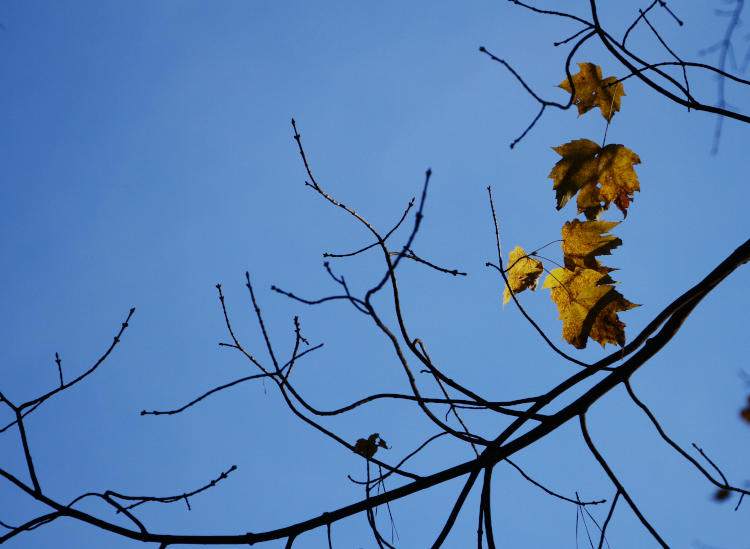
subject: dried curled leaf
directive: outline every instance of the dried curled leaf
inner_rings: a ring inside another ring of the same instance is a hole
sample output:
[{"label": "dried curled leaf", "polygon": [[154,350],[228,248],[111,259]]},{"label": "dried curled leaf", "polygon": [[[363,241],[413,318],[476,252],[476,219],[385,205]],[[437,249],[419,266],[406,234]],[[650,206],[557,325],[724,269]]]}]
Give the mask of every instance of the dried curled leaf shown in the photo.
[{"label": "dried curled leaf", "polygon": [[750,423],[750,397],[749,395],[747,400],[748,402],[747,406],[740,412],[740,414],[741,418],[745,420],[746,422]]},{"label": "dried curled leaf", "polygon": [[559,267],[551,271],[542,287],[551,289],[551,298],[556,303],[563,326],[562,337],[571,344],[580,349],[585,348],[589,336],[604,347],[608,343],[624,346],[625,341],[624,325],[617,316],[617,312],[628,310],[637,306],[627,300],[615,290],[608,275],[593,269],[580,269],[576,271]]},{"label": "dried curled leaf", "polygon": [[516,246],[510,253],[509,258],[507,275],[508,279],[508,284],[505,288],[504,293],[503,306],[511,299],[511,291],[516,294],[526,289],[536,290],[539,278],[544,269],[541,260],[530,258],[521,247]]},{"label": "dried curled leaf", "polygon": [[616,222],[596,221],[589,221],[583,222],[575,219],[571,222],[566,222],[562,229],[562,248],[564,255],[564,264],[567,269],[574,271],[578,268],[597,270],[601,272],[608,272],[612,270],[601,266],[595,256],[609,255],[611,251],[622,244],[622,239],[611,235],[604,235],[620,223]]},{"label": "dried curled leaf", "polygon": [[[577,107],[579,116],[598,106],[602,115],[607,121],[611,121],[615,113],[620,110],[621,102],[621,97],[625,95],[622,83],[617,82],[615,77],[602,78],[601,68],[593,63],[578,63],[580,72],[571,76],[575,93],[572,101]],[[559,87],[573,94],[569,79],[566,78],[558,87]]]},{"label": "dried curled leaf", "polygon": [[728,499],[730,495],[730,491],[725,488],[719,488],[714,494],[714,499],[717,501],[724,501]]},{"label": "dried curled leaf", "polygon": [[595,220],[613,201],[625,217],[634,192],[640,190],[639,182],[633,166],[640,163],[640,157],[622,145],[611,144],[602,148],[589,139],[578,139],[552,149],[563,157],[554,166],[548,177],[554,180],[553,187],[556,191],[557,209],[561,209],[578,192],[577,203],[579,213],[584,213],[589,220]]},{"label": "dried curled leaf", "polygon": [[388,449],[385,441],[380,437],[378,433],[372,433],[367,439],[361,438],[357,440],[354,446],[354,450],[357,454],[361,455],[367,459],[371,459],[375,454],[379,446],[385,449]]}]

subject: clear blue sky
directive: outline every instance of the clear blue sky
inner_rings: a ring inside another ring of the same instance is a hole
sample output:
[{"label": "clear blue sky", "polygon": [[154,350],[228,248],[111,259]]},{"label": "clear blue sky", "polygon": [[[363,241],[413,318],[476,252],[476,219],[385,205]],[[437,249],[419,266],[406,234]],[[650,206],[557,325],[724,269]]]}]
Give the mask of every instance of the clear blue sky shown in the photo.
[{"label": "clear blue sky", "polygon": [[[574,215],[573,205],[557,213],[549,173],[558,156],[549,148],[583,136],[599,142],[605,126],[600,115],[549,111],[515,151],[507,147],[535,115],[538,107],[505,70],[477,51],[480,44],[512,63],[541,95],[563,101],[563,49],[551,46],[578,29],[568,22],[535,16],[504,1],[436,2],[34,2],[0,1],[0,157],[2,164],[0,233],[1,391],[19,403],[56,385],[55,351],[60,354],[66,380],[83,371],[105,350],[132,306],[137,310],[120,345],[94,376],[35,411],[27,426],[40,481],[53,497],[65,502],[89,490],[164,495],[193,490],[235,463],[239,469],[217,487],[183,505],[143,505],[141,516],[155,532],[242,533],[279,527],[361,499],[362,493],[346,476],[364,477],[364,461],[313,431],[288,412],[272,383],[247,383],[216,395],[177,417],[140,417],[140,410],[174,408],[215,386],[255,372],[239,355],[216,345],[228,340],[214,284],[222,282],[239,337],[260,360],[268,360],[243,282],[246,269],[253,278],[271,337],[282,355],[292,352],[294,314],[311,344],[326,343],[296,367],[296,387],[316,405],[330,409],[376,391],[409,390],[387,342],[362,315],[340,303],[308,308],[269,291],[271,283],[312,298],[337,291],[322,267],[322,252],[346,252],[371,242],[366,232],[303,185],[306,175],[292,139],[290,117],[296,117],[315,175],[328,191],[385,230],[397,220],[409,199],[420,191],[426,167],[434,170],[424,223],[413,249],[430,261],[470,273],[459,280],[413,265],[404,265],[401,282],[406,320],[447,374],[496,400],[542,393],[575,370],[548,349],[512,305],[501,308],[502,283],[484,262],[496,260],[486,186],[494,188],[505,253],[518,244],[530,250],[559,237],[560,226]],[[631,80],[607,140],[627,145],[643,159],[637,168],[642,189],[617,233],[625,243],[611,257],[623,295],[643,306],[622,315],[631,338],[670,301],[703,277],[748,236],[747,129],[728,121],[717,156],[710,155],[714,118],[673,105]],[[747,367],[748,271],[741,269],[705,300],[672,343],[633,378],[633,385],[677,442],[702,446],[736,485],[749,478],[750,429],[737,418],[748,391],[738,373]],[[712,501],[713,488],[660,441],[647,420],[619,388],[590,410],[591,434],[642,508],[672,547],[749,548],[750,501],[738,510]],[[576,508],[544,494],[506,466],[498,466],[493,487],[496,532],[503,547],[576,547]],[[610,499],[615,493],[587,451],[576,426],[570,423],[514,460],[551,489],[584,499]],[[350,441],[378,431],[391,447],[383,456],[395,463],[436,430],[407,404],[376,404],[326,424]],[[430,545],[462,484],[452,482],[391,506],[402,548]],[[675,1],[669,5],[686,23],[681,29],[661,10],[652,18],[680,55],[691,58],[720,39],[726,20],[713,15],[713,4]],[[14,548],[125,548],[139,545],[63,519],[8,543]],[[611,548],[652,547],[653,543],[625,505],[619,505],[609,530]],[[381,276],[380,259],[374,254],[331,263],[357,293]],[[44,510],[7,484],[0,484],[0,521],[19,524]],[[438,442],[411,466],[425,473],[472,458],[468,447]],[[362,515],[333,526],[334,548],[376,547]],[[555,307],[542,291],[521,296],[529,311],[555,342],[561,333]],[[462,548],[475,544],[477,493],[473,493],[445,547]],[[1,465],[25,478],[18,437],[12,431],[0,436]],[[619,36],[644,2],[604,6],[602,17]],[[605,76],[624,72],[592,41],[574,60],[601,63]],[[652,35],[640,27],[632,38],[637,51],[667,60]],[[325,530],[301,535],[294,547],[324,547]],[[715,81],[709,78],[693,82],[706,101],[715,98]],[[730,90],[728,101],[741,111],[747,105],[747,90]],[[117,521],[107,507],[88,500],[80,507]],[[593,343],[576,357],[594,361],[603,351]],[[475,418],[477,428],[489,435],[503,426]],[[570,10],[585,14],[585,2],[568,2]],[[590,509],[601,524],[607,508]],[[389,531],[386,513],[380,510],[382,530]],[[737,58],[745,54],[741,28]]]}]

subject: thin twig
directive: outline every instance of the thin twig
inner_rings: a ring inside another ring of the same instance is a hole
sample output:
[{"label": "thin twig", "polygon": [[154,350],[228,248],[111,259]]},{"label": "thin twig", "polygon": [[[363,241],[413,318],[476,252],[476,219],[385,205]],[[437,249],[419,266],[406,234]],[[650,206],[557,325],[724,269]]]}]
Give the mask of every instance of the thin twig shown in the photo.
[{"label": "thin twig", "polygon": [[[324,253],[323,257],[341,258],[354,256],[380,245],[380,242],[375,242],[353,252],[339,254],[331,253]],[[394,227],[383,237],[383,241],[385,241],[396,231],[406,218],[408,214],[415,202],[415,198],[412,198],[409,202],[405,210],[400,219]]]},{"label": "thin twig", "polygon": [[737,492],[742,495],[746,494],[750,495],[750,491],[728,485],[727,480],[721,472],[703,453],[697,446],[693,445],[714,467],[719,473],[722,478],[723,483],[717,480],[694,458],[668,436],[651,410],[636,396],[629,380],[625,380],[624,384],[629,395],[634,402],[647,416],[652,423],[663,440],[669,444],[674,449],[685,459],[698,469],[710,482],[719,488]]},{"label": "thin twig", "polygon": [[612,482],[628,503],[635,514],[654,539],[665,549],[669,549],[669,545],[665,542],[651,524],[647,520],[613,472],[606,461],[595,447],[591,439],[586,426],[585,413],[579,415],[580,428],[585,441],[589,449],[595,458]]},{"label": "thin twig", "polygon": [[[601,530],[600,543],[599,541],[598,549],[603,549],[603,544],[606,540],[606,530],[609,523],[613,515],[615,507],[621,493],[618,488],[613,499],[608,513]],[[607,545],[609,548],[609,544],[607,541]]]},{"label": "thin twig", "polygon": [[495,231],[498,259],[499,270],[504,282],[509,289],[511,297],[521,313],[532,326],[540,335],[550,348],[551,348],[558,354],[570,362],[589,369],[591,365],[574,358],[565,353],[556,346],[546,335],[538,325],[525,310],[510,287],[508,279],[503,268],[503,263],[498,224],[492,193],[492,187],[487,187],[493,222]]},{"label": "thin twig", "polygon": [[410,259],[428,266],[438,271],[455,276],[467,276],[467,273],[459,271],[456,269],[448,269],[438,266],[419,257],[411,250],[406,250],[402,252],[391,252],[391,255],[398,255]]},{"label": "thin twig", "polygon": [[606,500],[595,500],[584,502],[577,499],[575,500],[557,493],[547,488],[527,475],[518,465],[506,457],[505,461],[508,463],[514,468],[528,481],[541,489],[546,493],[567,502],[573,503],[579,506],[596,505],[601,504],[606,502]]}]

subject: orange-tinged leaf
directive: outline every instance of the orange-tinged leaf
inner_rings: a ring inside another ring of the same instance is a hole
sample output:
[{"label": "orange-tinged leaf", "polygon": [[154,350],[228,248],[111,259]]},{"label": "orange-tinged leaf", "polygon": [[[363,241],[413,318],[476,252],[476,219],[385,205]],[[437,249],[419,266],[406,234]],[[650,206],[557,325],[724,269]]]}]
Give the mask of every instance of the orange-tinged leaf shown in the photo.
[{"label": "orange-tinged leaf", "polygon": [[636,191],[640,191],[639,182],[633,166],[640,163],[640,159],[637,154],[622,145],[611,144],[604,147],[599,154],[599,180],[601,184],[599,195],[601,201],[605,202],[607,209],[610,202],[614,202],[624,215],[627,216],[627,209],[632,199],[632,194]]},{"label": "orange-tinged leaf", "polygon": [[563,157],[554,166],[548,177],[554,180],[553,187],[556,191],[557,209],[561,209],[578,192],[577,204],[579,213],[584,213],[589,220],[596,220],[603,210],[607,210],[612,202],[626,215],[633,193],[640,190],[638,179],[633,166],[640,163],[640,157],[622,145],[613,144],[600,148],[595,142],[585,139],[578,139],[552,149]]},{"label": "orange-tinged leaf", "polygon": [[559,268],[551,271],[542,287],[551,289],[551,298],[556,304],[563,324],[562,337],[571,344],[580,349],[585,348],[589,336],[603,346],[607,343],[625,345],[624,323],[617,318],[617,313],[638,306],[629,302],[610,284],[611,280],[607,274],[591,269],[581,269],[574,271],[569,269]]},{"label": "orange-tinged leaf", "polygon": [[539,277],[543,271],[543,265],[540,260],[529,257],[522,248],[517,246],[510,252],[507,272],[508,282],[504,291],[503,305],[511,299],[511,290],[515,294],[527,289],[535,290],[537,286]]},{"label": "orange-tinged leaf", "polygon": [[[598,106],[603,117],[609,121],[620,108],[621,104],[621,97],[625,95],[622,84],[614,77],[602,78],[601,68],[593,63],[578,63],[580,72],[571,76],[575,92],[573,102],[577,107],[579,116]],[[574,93],[567,78],[558,86],[570,93]]]},{"label": "orange-tinged leaf", "polygon": [[579,268],[592,269],[596,270],[605,268],[601,266],[595,256],[609,255],[612,250],[622,244],[622,240],[616,236],[604,235],[620,223],[615,222],[599,221],[590,221],[582,222],[575,219],[571,222],[566,222],[562,229],[562,248],[564,255],[564,263],[566,268],[572,270]]}]

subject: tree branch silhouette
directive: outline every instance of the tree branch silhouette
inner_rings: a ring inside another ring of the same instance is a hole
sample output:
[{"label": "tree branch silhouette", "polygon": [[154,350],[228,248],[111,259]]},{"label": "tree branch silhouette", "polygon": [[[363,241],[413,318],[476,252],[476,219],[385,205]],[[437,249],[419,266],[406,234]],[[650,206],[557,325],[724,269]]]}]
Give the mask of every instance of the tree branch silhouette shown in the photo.
[{"label": "tree branch silhouette", "polygon": [[[304,331],[298,316],[294,316],[281,338],[266,319],[249,272],[245,272],[245,285],[261,346],[260,352],[241,339],[220,283],[215,285],[228,340],[219,345],[242,357],[255,373],[213,385],[183,399],[181,406],[141,412],[141,416],[178,415],[189,409],[194,414],[209,397],[217,398],[233,387],[259,380],[272,382],[289,413],[333,444],[335,449],[364,460],[366,478],[347,476],[363,493],[358,500],[305,519],[253,532],[188,534],[162,532],[139,515],[146,503],[177,503],[202,496],[236,469],[234,465],[207,483],[166,496],[134,496],[112,490],[86,491],[66,503],[51,492],[36,465],[27,418],[47,401],[89,378],[116,349],[136,309],[131,309],[110,345],[93,365],[74,378],[55,353],[59,385],[21,404],[0,392],[0,401],[12,418],[0,431],[8,436],[16,430],[23,457],[23,471],[17,474],[0,463],[0,478],[46,509],[18,525],[1,522],[0,544],[65,517],[136,542],[159,544],[160,548],[189,545],[254,545],[281,539],[290,549],[303,533],[325,527],[328,548],[333,548],[332,525],[352,515],[363,514],[375,543],[382,549],[396,547],[395,535],[389,541],[379,528],[376,512],[385,505],[394,534],[396,525],[389,504],[458,478],[464,483],[451,501],[446,501],[444,515],[424,537],[435,549],[445,543],[473,491],[477,490],[477,548],[501,546],[493,521],[493,475],[498,465],[508,462],[534,489],[540,489],[549,497],[575,505],[593,548],[597,531],[586,522],[592,520],[599,532],[598,548],[603,548],[617,502],[622,498],[657,545],[670,547],[658,527],[637,503],[594,442],[585,421],[593,406],[612,390],[623,385],[635,407],[645,414],[664,443],[716,488],[739,493],[741,501],[750,491],[730,484],[721,469],[696,444],[692,445],[707,465],[703,464],[672,439],[650,408],[635,394],[630,378],[671,342],[693,311],[724,280],[750,260],[750,239],[739,245],[697,283],[679,295],[650,321],[626,344],[591,364],[575,358],[554,344],[510,288],[508,273],[515,265],[504,267],[499,226],[491,187],[487,188],[491,217],[487,234],[494,232],[497,257],[495,268],[522,316],[550,350],[551,357],[581,367],[558,381],[540,380],[545,389],[538,394],[503,395],[491,399],[488,386],[457,377],[428,342],[429,338],[407,321],[407,293],[399,284],[406,264],[453,281],[467,273],[444,267],[433,258],[415,254],[415,243],[424,230],[432,172],[427,168],[419,194],[401,205],[385,230],[338,198],[315,177],[296,122],[292,119],[292,138],[306,175],[305,186],[321,201],[339,211],[367,234],[365,242],[351,252],[322,254],[328,259],[345,262],[356,256],[377,254],[378,267],[351,286],[328,261],[323,265],[335,289],[331,294],[308,299],[273,284],[272,293],[309,307],[341,307],[369,323],[375,337],[386,342],[403,387],[345,395],[338,401],[320,403],[298,382],[301,358],[307,362],[322,345]],[[687,108],[748,124],[750,117],[728,107],[724,99],[724,82],[750,87],[750,82],[727,72],[726,60],[743,1],[737,0],[717,67],[685,60],[667,43],[651,15],[660,7],[670,16],[670,24],[684,24],[663,0],[654,0],[629,21],[620,41],[601,22],[597,1],[590,0],[586,16],[541,8],[515,0],[510,2],[540,17],[556,17],[581,27],[573,34],[553,44],[570,48],[560,74],[565,74],[572,94],[567,102],[542,98],[507,60],[482,47],[480,51],[511,74],[540,110],[509,147],[516,147],[542,119],[547,107],[566,111],[575,104],[576,84],[570,68],[583,45],[597,45],[625,70],[610,85],[618,86],[628,79],[636,79],[662,98]],[[576,419],[587,448],[614,488],[612,500],[566,496],[534,479],[511,458],[569,424]],[[408,409],[429,425],[431,435],[419,436],[406,454],[378,452],[378,448],[389,449],[377,433],[371,434],[372,449],[352,440],[344,429],[326,422],[333,416],[346,417],[375,402]],[[461,446],[463,453],[439,470],[425,470],[414,457],[436,452],[446,440]],[[642,31],[651,33],[669,55],[668,60],[640,58],[630,45]],[[700,98],[690,80],[715,75],[722,83],[717,104]],[[91,499],[103,502],[110,515],[102,516],[83,509],[80,502]],[[587,507],[606,503],[610,504],[601,528]],[[523,259],[538,257],[536,250]],[[682,78],[669,73],[678,69]]]}]

